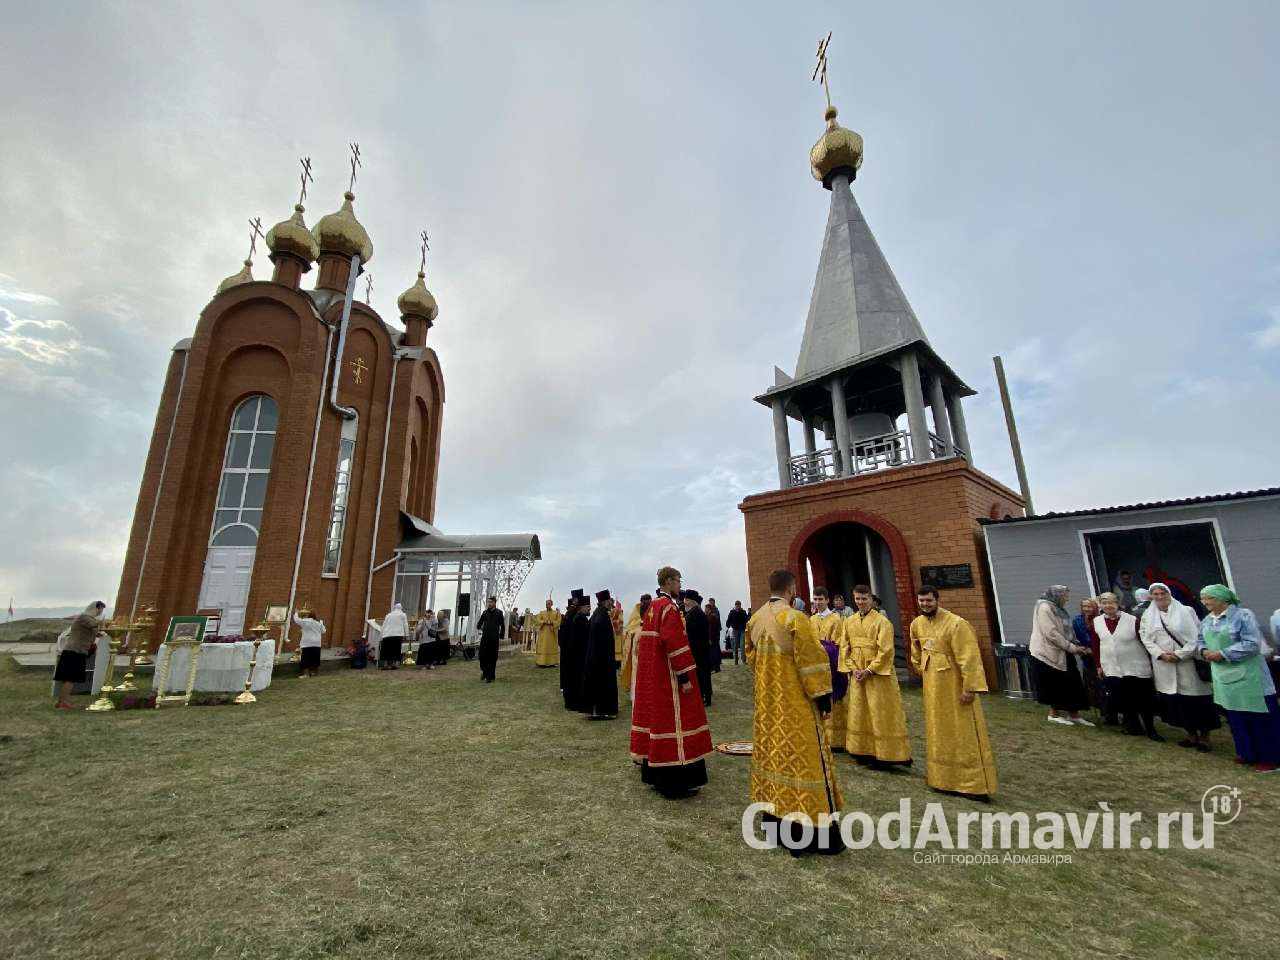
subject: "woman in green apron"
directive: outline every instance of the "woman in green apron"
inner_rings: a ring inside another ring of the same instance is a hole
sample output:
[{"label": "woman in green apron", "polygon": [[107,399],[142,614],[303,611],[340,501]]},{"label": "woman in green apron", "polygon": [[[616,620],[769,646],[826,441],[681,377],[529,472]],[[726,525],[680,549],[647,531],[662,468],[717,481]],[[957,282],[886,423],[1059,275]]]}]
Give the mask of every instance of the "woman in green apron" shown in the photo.
[{"label": "woman in green apron", "polygon": [[1277,703],[1276,688],[1261,654],[1261,634],[1254,613],[1239,606],[1239,599],[1226,585],[1215,584],[1202,588],[1201,601],[1210,614],[1202,623],[1197,651],[1211,666],[1214,701],[1225,711],[1236,748],[1235,763],[1249,765],[1259,772],[1271,773],[1280,770],[1280,707]]}]

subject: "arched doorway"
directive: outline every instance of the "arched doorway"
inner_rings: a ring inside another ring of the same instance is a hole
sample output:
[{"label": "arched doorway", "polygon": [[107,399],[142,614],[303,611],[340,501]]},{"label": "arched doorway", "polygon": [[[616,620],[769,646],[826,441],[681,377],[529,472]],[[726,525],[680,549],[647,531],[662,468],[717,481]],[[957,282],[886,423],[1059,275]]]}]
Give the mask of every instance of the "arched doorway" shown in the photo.
[{"label": "arched doorway", "polygon": [[904,631],[916,613],[914,590],[905,541],[897,529],[882,518],[862,511],[839,511],[817,518],[797,534],[790,549],[790,568],[798,572],[800,594],[810,601],[810,587],[806,573],[811,573],[813,586],[823,585],[830,595],[842,594],[851,607],[853,586],[866,583],[880,597],[883,611],[894,625],[898,667],[905,668],[906,658]]}]

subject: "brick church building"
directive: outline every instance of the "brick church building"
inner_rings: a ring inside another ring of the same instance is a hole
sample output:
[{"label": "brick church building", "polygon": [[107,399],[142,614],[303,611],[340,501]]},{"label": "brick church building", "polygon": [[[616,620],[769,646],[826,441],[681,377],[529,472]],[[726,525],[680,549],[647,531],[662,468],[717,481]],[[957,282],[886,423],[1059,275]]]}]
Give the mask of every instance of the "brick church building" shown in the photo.
[{"label": "brick church building", "polygon": [[[291,613],[305,603],[328,627],[327,644],[346,644],[363,633],[363,620],[386,613],[394,590],[394,552],[405,528],[431,522],[435,506],[445,384],[437,354],[425,343],[438,311],[422,273],[398,300],[402,331],[353,296],[357,277],[374,253],[369,236],[354,214],[352,192],[338,209],[307,229],[302,205],[265,235],[274,269],[270,280],[255,280],[250,259],[241,271],[223,281],[196,321],[193,335],[173,347],[146,460],[115,609],[123,616],[154,603],[158,625],[207,607],[222,609],[222,634],[244,633],[262,618],[268,605],[286,605]],[[302,289],[301,280],[316,266],[315,289]]]},{"label": "brick church building", "polygon": [[[827,129],[810,153],[812,173],[831,194],[830,213],[794,376],[775,368],[774,385],[754,399],[772,410],[779,490],[746,497],[739,507],[744,515],[750,589],[753,607],[768,599],[768,573],[783,566],[797,572],[800,595],[809,600],[811,583],[848,596],[855,584],[867,584],[881,596],[887,617],[894,622],[900,648],[911,619],[917,615],[916,589],[928,579],[940,586],[942,605],[972,622],[982,648],[989,683],[995,688],[998,678],[992,645],[997,633],[991,583],[979,520],[1023,515],[1020,495],[975,468],[964,419],[963,400],[974,393],[933,349],[850,190],[864,158],[862,137],[838,124],[836,107],[827,107]],[[792,455],[790,424],[799,424],[804,453]]]}]

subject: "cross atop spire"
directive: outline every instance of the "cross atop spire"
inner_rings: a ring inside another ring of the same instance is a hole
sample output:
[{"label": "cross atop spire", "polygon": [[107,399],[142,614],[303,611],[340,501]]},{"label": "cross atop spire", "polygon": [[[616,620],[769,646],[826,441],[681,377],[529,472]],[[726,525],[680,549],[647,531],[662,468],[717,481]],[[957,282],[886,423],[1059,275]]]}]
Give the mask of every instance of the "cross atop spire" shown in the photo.
[{"label": "cross atop spire", "polygon": [[421,253],[420,264],[420,273],[425,274],[425,263],[426,255],[429,250],[429,240],[427,232],[423,230],[420,235],[420,249]]},{"label": "cross atop spire", "polygon": [[306,196],[309,182],[314,182],[314,178],[311,172],[311,161],[309,157],[300,158],[301,172],[300,178],[301,182],[300,196],[298,202],[299,206],[304,203]]},{"label": "cross atop spire", "polygon": [[373,285],[373,279],[371,273],[366,272],[364,276],[365,277],[366,295],[366,305],[371,305],[371,292]]},{"label": "cross atop spire", "polygon": [[349,145],[351,156],[349,161],[351,170],[348,192],[353,192],[355,183],[357,178],[357,169],[362,166],[359,144],[352,141]]},{"label": "cross atop spire", "polygon": [[830,31],[825,38],[819,41],[816,54],[817,62],[811,79],[815,82],[821,82],[826,96],[827,106],[831,107],[831,102],[827,71],[828,66],[827,51],[832,35]]},{"label": "cross atop spire", "polygon": [[251,228],[250,243],[250,249],[247,261],[251,262],[256,252],[256,240],[264,235],[261,226],[261,217],[259,216],[247,222]]}]

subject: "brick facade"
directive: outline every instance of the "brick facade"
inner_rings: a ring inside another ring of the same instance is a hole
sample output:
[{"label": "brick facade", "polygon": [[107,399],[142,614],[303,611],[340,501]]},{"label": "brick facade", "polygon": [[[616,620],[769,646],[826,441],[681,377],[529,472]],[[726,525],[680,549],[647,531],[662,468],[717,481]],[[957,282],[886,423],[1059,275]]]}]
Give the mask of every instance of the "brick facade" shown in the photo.
[{"label": "brick facade", "polygon": [[[996,621],[988,568],[978,519],[1023,515],[1023,503],[1016,493],[955,457],[746,497],[739,507],[744,516],[751,602],[753,609],[768,600],[768,573],[782,566],[800,575],[811,537],[832,524],[853,521],[878,532],[890,551],[904,637],[917,611],[915,594],[921,566],[967,563],[974,572],[975,587],[941,591],[941,604],[972,623],[981,646],[989,684],[994,690],[999,682],[993,652]],[[800,591],[807,601],[808,584],[801,575]]]},{"label": "brick facade", "polygon": [[[370,570],[390,560],[401,536],[401,509],[430,521],[434,513],[444,395],[443,378],[436,352],[424,345],[407,348],[370,307],[354,302],[342,358],[336,367],[330,357],[337,344],[342,297],[322,294],[314,300],[291,284],[287,272],[274,280],[244,283],[217,294],[201,313],[193,338],[176,346],[169,364],[141,482],[115,609],[123,616],[152,603],[157,609],[157,643],[170,616],[194,613],[198,603],[232,412],[246,397],[264,393],[276,401],[279,417],[246,613],[245,629],[256,623],[269,604],[308,604],[327,625],[326,643],[343,646],[363,634],[364,615],[381,616],[392,603],[394,564],[375,574],[369,591]],[[343,419],[328,403],[330,377],[338,377],[338,404],[355,408],[360,416],[338,575],[322,574]],[[340,264],[322,263],[332,274],[328,286],[346,282]],[[290,592],[301,539],[296,591]]]}]

